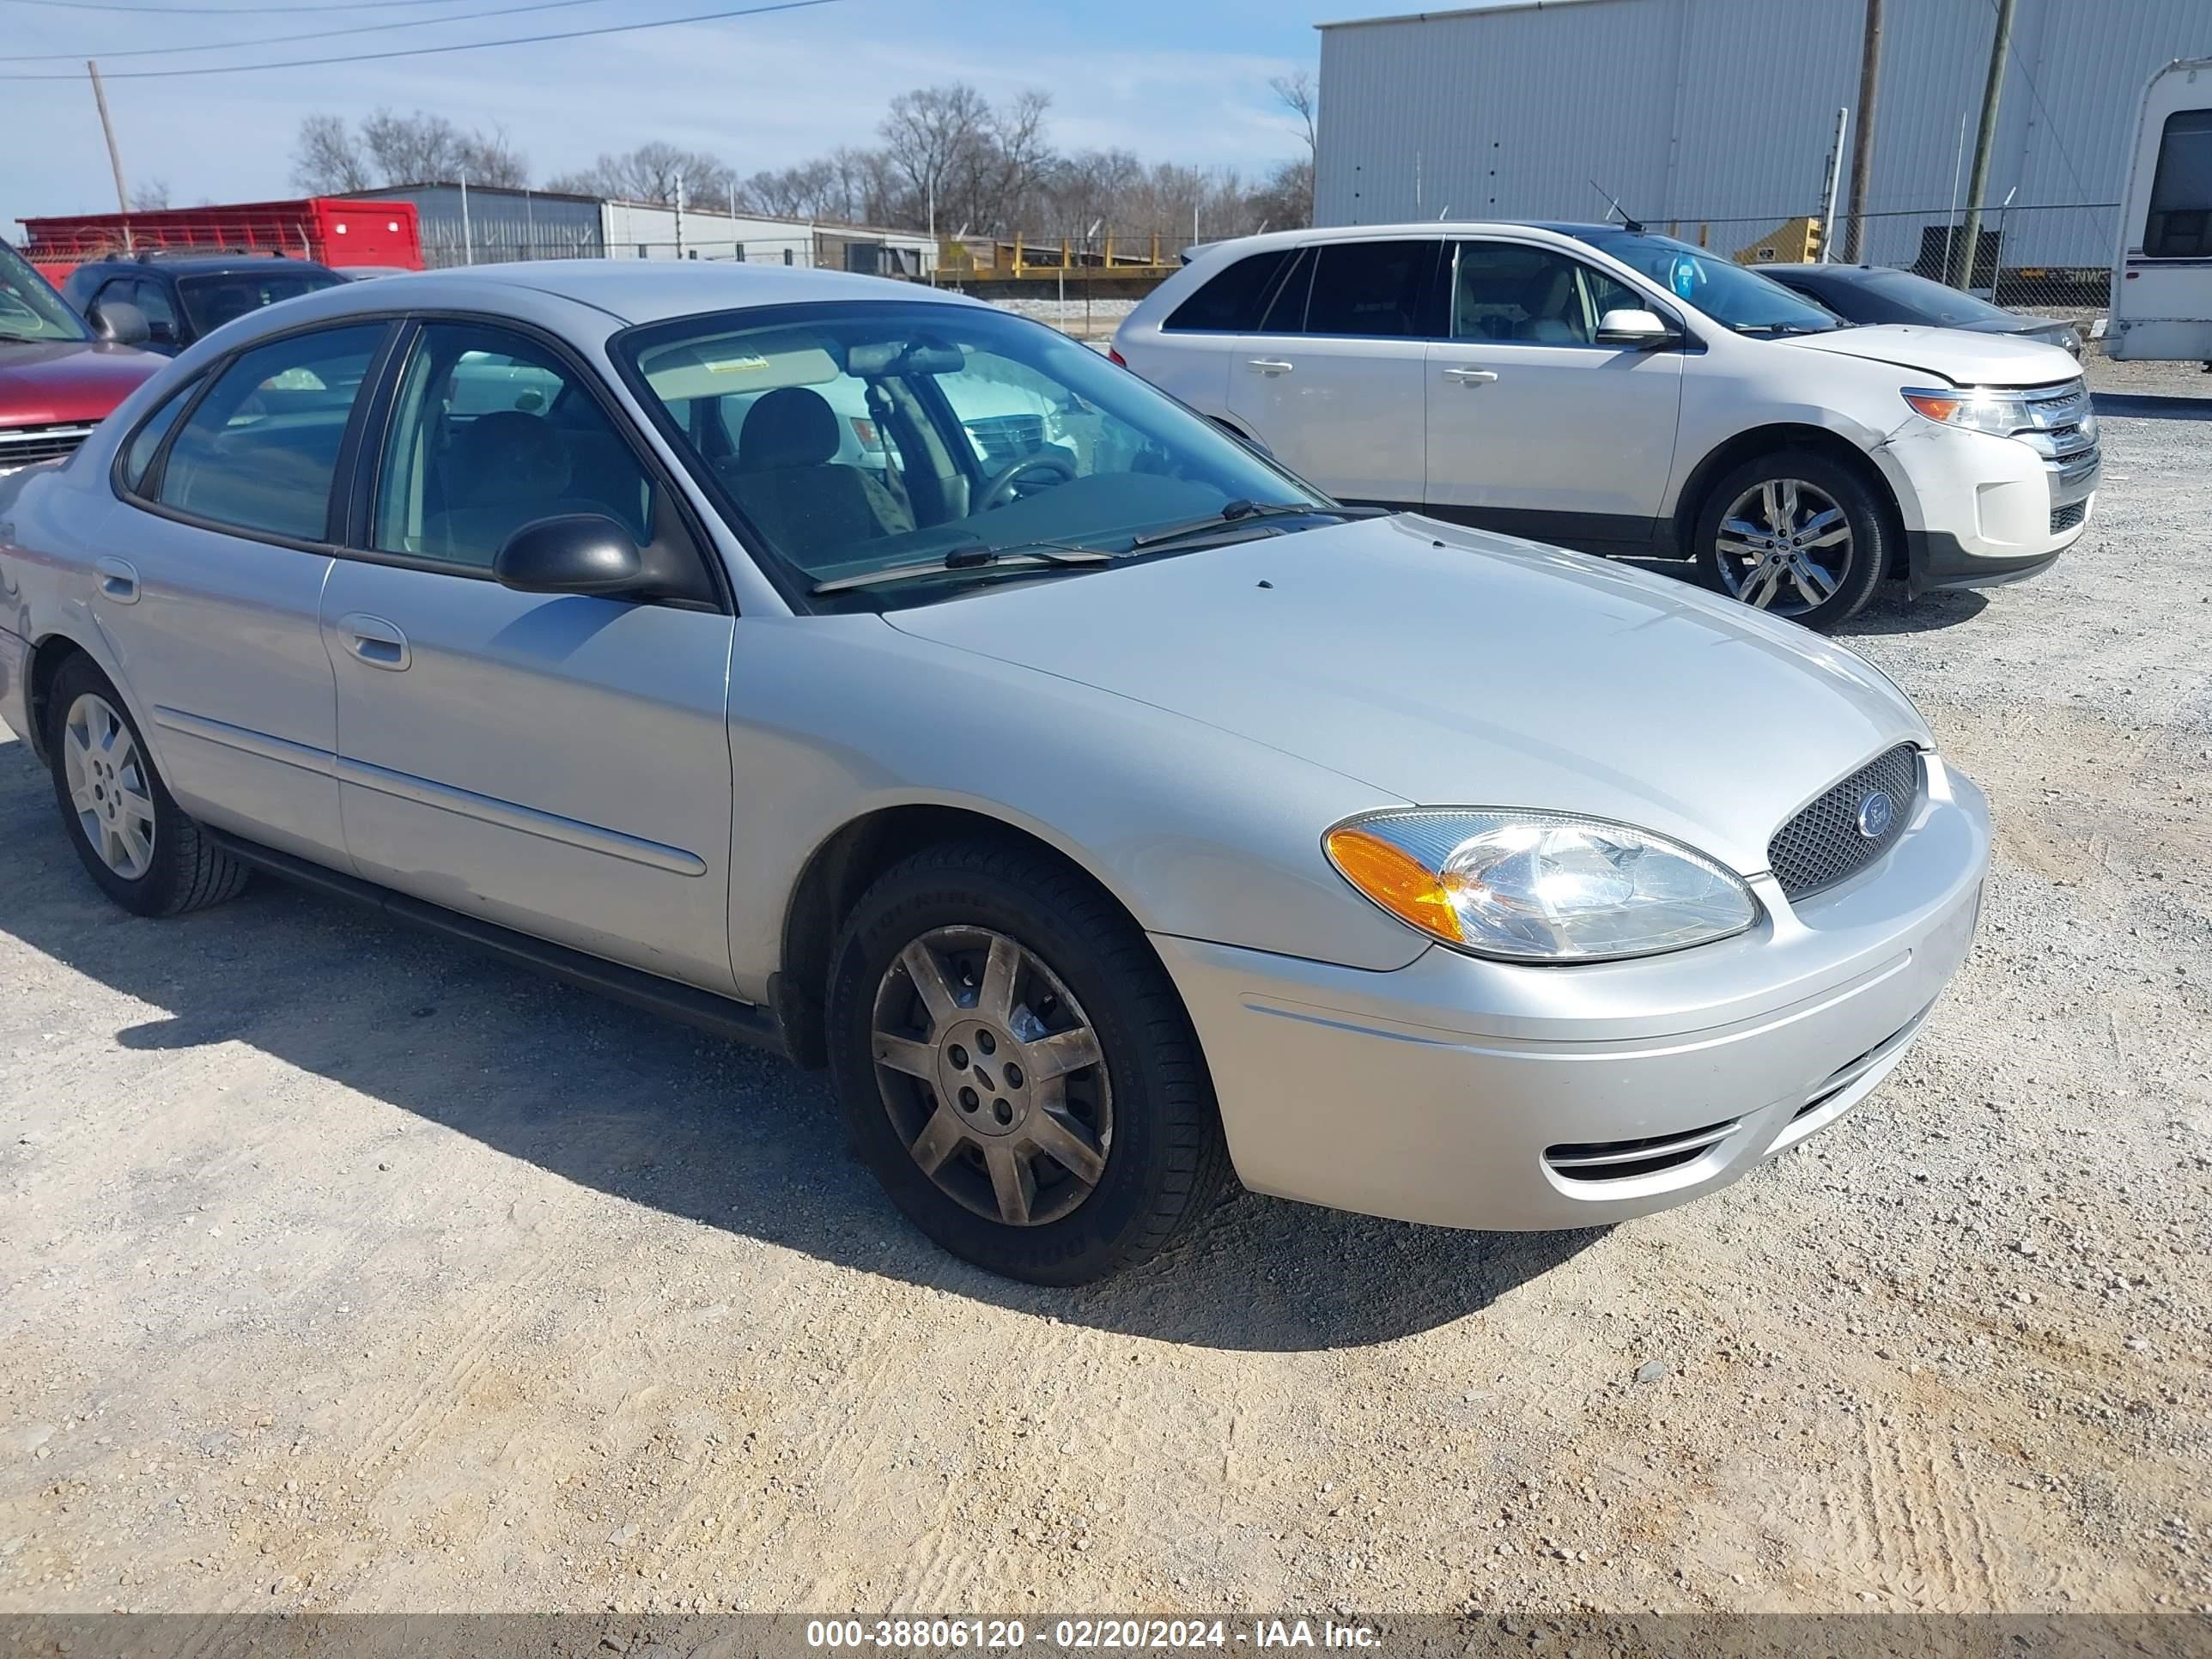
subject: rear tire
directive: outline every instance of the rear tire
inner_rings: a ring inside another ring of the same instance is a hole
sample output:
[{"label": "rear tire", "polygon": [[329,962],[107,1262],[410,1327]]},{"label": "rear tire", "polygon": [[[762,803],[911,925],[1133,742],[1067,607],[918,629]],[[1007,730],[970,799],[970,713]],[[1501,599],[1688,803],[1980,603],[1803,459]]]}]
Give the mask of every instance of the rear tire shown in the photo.
[{"label": "rear tire", "polygon": [[1758,456],[1734,468],[1714,484],[1699,512],[1694,532],[1697,562],[1705,581],[1720,592],[1817,630],[1832,629],[1866,605],[1895,555],[1887,514],[1877,493],[1856,470],[1813,449],[1788,448]]},{"label": "rear tire", "polygon": [[246,886],[250,871],[222,848],[174,802],[121,697],[89,658],[79,653],[61,665],[46,696],[46,742],[51,772],[66,833],[90,877],[115,903],[132,914],[149,917],[172,916],[232,898]]},{"label": "rear tire", "polygon": [[831,971],[827,1008],[831,1072],[855,1148],[901,1210],[941,1248],[993,1272],[1035,1283],[1071,1286],[1136,1267],[1174,1243],[1208,1210],[1228,1176],[1228,1158],[1208,1075],[1180,997],[1142,933],[1106,896],[1073,871],[1027,848],[978,841],[925,849],[891,868],[862,896],[848,921]]}]

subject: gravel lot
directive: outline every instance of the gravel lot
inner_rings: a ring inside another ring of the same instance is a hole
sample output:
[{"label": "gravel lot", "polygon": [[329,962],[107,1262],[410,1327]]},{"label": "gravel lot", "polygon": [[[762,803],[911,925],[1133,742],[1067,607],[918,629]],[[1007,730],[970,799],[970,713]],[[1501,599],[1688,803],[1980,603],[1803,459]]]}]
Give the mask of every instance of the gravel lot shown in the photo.
[{"label": "gravel lot", "polygon": [[2212,406],[2203,375],[2099,368],[2115,402],[2097,526],[2053,574],[1984,596],[1876,602],[1850,636],[1921,702],[1951,756],[1990,789],[2001,830],[1980,946],[1912,1056],[1865,1107],[1723,1195],[1610,1232],[1528,1237],[1425,1231],[1239,1196],[1188,1249],[1129,1279],[1074,1294],[1011,1287],[951,1262],[908,1231],[841,1148],[817,1079],[274,885],[181,923],[138,922],[100,903],[63,842],[46,781],[20,744],[0,753],[0,1611],[702,1607],[1006,1611],[1550,1608],[2002,1610],[2212,1607]]}]

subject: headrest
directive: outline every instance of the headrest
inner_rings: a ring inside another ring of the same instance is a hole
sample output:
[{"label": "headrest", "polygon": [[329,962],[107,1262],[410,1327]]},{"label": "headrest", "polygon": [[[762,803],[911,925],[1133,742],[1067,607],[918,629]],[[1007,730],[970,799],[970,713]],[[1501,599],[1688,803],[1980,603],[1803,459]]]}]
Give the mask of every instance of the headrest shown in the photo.
[{"label": "headrest", "polygon": [[487,505],[559,497],[569,483],[570,468],[566,449],[544,418],[518,410],[497,410],[477,416],[463,428],[456,446],[456,460],[465,500],[471,505]]},{"label": "headrest", "polygon": [[841,428],[836,411],[821,394],[805,386],[793,386],[777,389],[763,395],[748,410],[740,429],[737,465],[740,473],[821,465],[834,460],[841,447]]}]

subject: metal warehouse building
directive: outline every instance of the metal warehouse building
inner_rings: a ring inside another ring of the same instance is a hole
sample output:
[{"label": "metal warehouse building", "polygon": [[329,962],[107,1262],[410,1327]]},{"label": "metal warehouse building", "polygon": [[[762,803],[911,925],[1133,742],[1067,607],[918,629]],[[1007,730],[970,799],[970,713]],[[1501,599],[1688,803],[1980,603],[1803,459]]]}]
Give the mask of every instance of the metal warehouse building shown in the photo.
[{"label": "metal warehouse building", "polygon": [[[1820,215],[1838,107],[1856,106],[1863,21],[1863,0],[1528,0],[1524,3],[1323,24],[1316,219],[1324,226],[1437,218],[1603,218],[1608,209],[1593,179],[1633,217],[1714,247],[1738,252],[1790,220]],[[1986,205],[2014,198],[2002,220],[2004,265],[2109,268],[2134,121],[2147,80],[2172,58],[2212,54],[2212,0],[2018,0]],[[1879,264],[1931,264],[1967,175],[1996,20],[1994,0],[1886,0],[1864,256]]]},{"label": "metal warehouse building", "polygon": [[792,264],[889,276],[921,276],[935,266],[931,239],[921,233],[738,215],[708,207],[684,209],[537,190],[463,185],[451,182],[406,184],[354,193],[362,198],[411,201],[417,210],[424,261],[432,267],[532,258],[690,258]]}]

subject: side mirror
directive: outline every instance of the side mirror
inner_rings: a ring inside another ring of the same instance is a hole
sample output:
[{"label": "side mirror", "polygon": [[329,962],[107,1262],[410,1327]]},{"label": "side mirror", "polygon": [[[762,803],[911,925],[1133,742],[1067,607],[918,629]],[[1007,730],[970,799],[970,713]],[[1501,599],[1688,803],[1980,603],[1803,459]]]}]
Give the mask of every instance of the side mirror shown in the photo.
[{"label": "side mirror", "polygon": [[1595,337],[1597,344],[1634,349],[1656,349],[1681,343],[1683,336],[1655,313],[1645,309],[1619,308],[1607,312],[1601,319]]},{"label": "side mirror", "polygon": [[613,520],[599,514],[574,514],[540,520],[523,526],[510,536],[495,557],[492,574],[503,586],[526,592],[617,597],[640,590],[647,581],[641,552],[628,532]]},{"label": "side mirror", "polygon": [[150,338],[150,329],[143,313],[136,305],[122,301],[95,301],[89,308],[86,318],[97,337],[105,343],[121,345],[141,345]]}]

